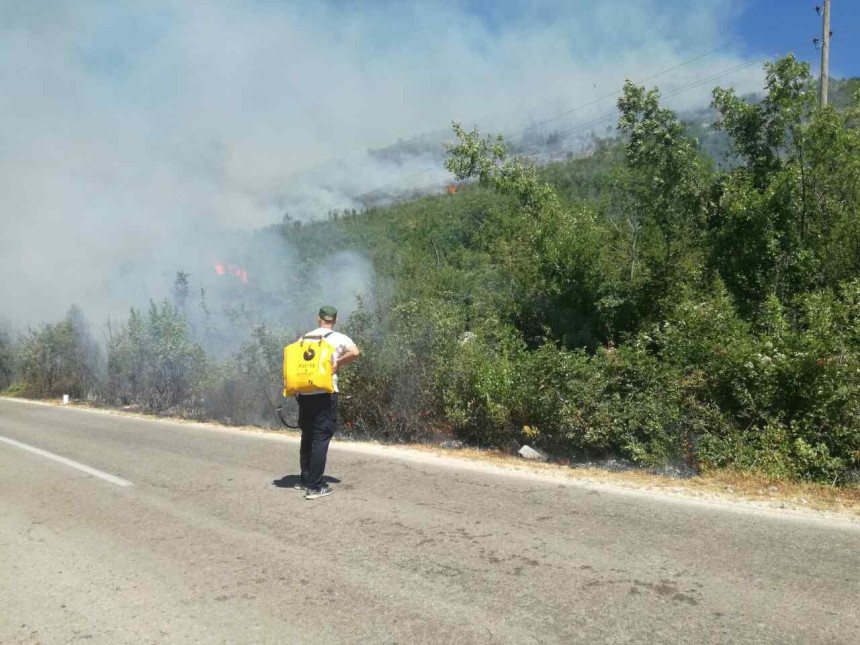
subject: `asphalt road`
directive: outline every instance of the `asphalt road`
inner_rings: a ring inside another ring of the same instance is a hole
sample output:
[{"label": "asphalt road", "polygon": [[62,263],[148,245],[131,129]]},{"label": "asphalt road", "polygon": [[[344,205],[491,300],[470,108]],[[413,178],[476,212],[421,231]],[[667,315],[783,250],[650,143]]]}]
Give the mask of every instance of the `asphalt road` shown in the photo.
[{"label": "asphalt road", "polygon": [[[332,444],[328,472],[338,478],[333,496],[309,502],[298,491],[272,484],[296,473],[298,446],[295,436],[266,435],[0,400],[0,643],[599,643],[841,643],[860,644],[860,529],[856,525],[597,489],[538,476],[503,474],[453,466],[440,459],[402,457],[396,450],[362,449],[347,443]],[[97,469],[89,473],[55,456]]]}]

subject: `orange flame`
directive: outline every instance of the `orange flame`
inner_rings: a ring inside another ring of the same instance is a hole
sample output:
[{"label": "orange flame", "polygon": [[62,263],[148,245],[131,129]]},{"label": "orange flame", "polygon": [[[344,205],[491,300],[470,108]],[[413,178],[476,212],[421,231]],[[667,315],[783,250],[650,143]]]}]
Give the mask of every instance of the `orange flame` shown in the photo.
[{"label": "orange flame", "polygon": [[220,275],[230,274],[240,278],[243,284],[248,284],[248,277],[247,270],[236,265],[231,264],[226,266],[220,263],[215,263],[215,269],[217,274]]},{"label": "orange flame", "polygon": [[447,193],[452,195],[454,194],[458,191],[459,187],[456,185],[449,185],[446,187]]}]

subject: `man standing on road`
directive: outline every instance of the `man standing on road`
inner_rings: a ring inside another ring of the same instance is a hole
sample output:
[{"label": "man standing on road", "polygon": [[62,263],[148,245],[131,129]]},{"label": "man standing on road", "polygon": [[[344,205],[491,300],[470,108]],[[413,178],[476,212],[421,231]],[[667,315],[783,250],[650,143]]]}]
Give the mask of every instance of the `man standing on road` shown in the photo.
[{"label": "man standing on road", "polygon": [[332,359],[334,393],[323,392],[298,395],[299,411],[299,425],[301,429],[300,457],[301,481],[293,487],[306,491],[304,499],[311,500],[329,495],[334,491],[323,482],[323,477],[329,443],[337,428],[338,389],[337,374],[340,368],[358,358],[360,353],[354,342],[346,335],[333,331],[337,318],[337,310],[330,306],[323,306],[318,313],[318,327],[304,336],[321,336],[335,349]]}]

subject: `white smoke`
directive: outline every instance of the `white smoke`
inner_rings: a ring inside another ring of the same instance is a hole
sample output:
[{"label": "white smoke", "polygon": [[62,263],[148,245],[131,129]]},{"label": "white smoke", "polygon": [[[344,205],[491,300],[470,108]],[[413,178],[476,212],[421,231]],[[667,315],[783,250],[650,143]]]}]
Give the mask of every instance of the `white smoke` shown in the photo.
[{"label": "white smoke", "polygon": [[[167,294],[176,270],[190,271],[195,286],[214,280],[213,263],[234,261],[222,255],[241,232],[281,221],[285,211],[302,220],[324,216],[329,209],[361,206],[357,196],[381,187],[391,190],[445,181],[436,151],[403,160],[366,153],[420,133],[444,130],[453,118],[491,130],[509,131],[546,118],[619,88],[625,77],[644,78],[718,46],[730,31],[734,2],[715,0],[678,4],[653,0],[586,2],[382,2],[374,3],[237,1],[65,2],[0,0],[0,250],[0,317],[33,324],[59,318],[74,301],[96,322]],[[670,89],[744,62],[730,47],[653,82]],[[719,81],[745,91],[760,88],[761,73],[758,65]],[[612,110],[612,100],[557,121],[560,130]],[[708,85],[673,98],[678,107],[706,102]],[[254,280],[276,280],[275,269],[261,265]],[[279,242],[278,257],[290,258],[291,249]],[[344,264],[346,274],[363,276],[366,272]]]}]

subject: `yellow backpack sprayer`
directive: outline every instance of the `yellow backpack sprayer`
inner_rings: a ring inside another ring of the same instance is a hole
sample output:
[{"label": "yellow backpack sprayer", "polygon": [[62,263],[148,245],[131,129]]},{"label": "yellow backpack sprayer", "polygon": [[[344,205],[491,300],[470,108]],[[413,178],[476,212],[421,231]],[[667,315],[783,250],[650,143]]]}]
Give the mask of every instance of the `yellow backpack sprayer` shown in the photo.
[{"label": "yellow backpack sprayer", "polygon": [[[333,393],[334,389],[332,366],[332,358],[337,349],[325,340],[333,331],[322,335],[306,335],[284,348],[283,375],[283,397],[289,398],[302,394]],[[281,405],[277,407],[278,416],[284,425],[294,429],[298,428],[297,407],[295,403],[287,406]],[[285,413],[289,420],[285,419]]]},{"label": "yellow backpack sprayer", "polygon": [[290,397],[299,394],[307,394],[324,392],[329,393],[334,392],[332,368],[332,361],[336,348],[325,340],[333,331],[320,336],[307,335],[284,348],[284,397]]}]

